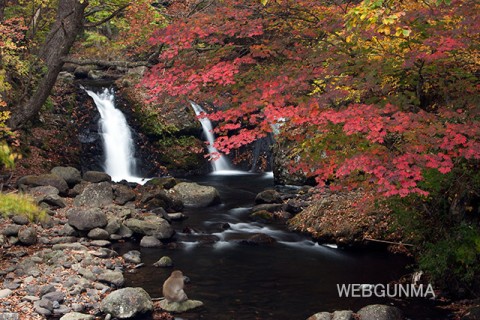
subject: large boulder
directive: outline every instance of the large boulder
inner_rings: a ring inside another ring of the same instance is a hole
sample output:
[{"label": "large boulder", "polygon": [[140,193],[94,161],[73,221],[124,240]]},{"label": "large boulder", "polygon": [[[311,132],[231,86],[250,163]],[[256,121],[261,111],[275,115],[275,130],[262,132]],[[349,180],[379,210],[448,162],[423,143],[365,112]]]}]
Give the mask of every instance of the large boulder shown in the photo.
[{"label": "large boulder", "polygon": [[119,289],[109,294],[101,303],[101,311],[114,317],[125,319],[135,317],[153,310],[153,304],[149,295],[144,289],[128,287],[128,288]]},{"label": "large boulder", "polygon": [[384,305],[377,304],[373,305],[369,305],[360,309],[357,313],[360,320],[402,320],[403,316],[401,310],[395,307]]},{"label": "large boulder", "polygon": [[191,183],[183,182],[174,186],[173,189],[179,194],[180,198],[184,204],[186,206],[198,208],[205,207],[219,203],[220,203],[220,197],[218,191],[214,187],[210,186],[203,186],[196,183]]},{"label": "large boulder", "polygon": [[160,217],[156,216],[147,216],[143,220],[132,218],[124,221],[124,225],[130,229],[135,233],[148,236],[152,236],[158,239],[168,239],[173,235],[174,231],[170,224],[164,219]]},{"label": "large boulder", "polygon": [[101,228],[107,225],[108,222],[106,214],[97,208],[70,208],[67,212],[68,223],[72,226],[79,230],[86,231],[91,230],[95,228]]},{"label": "large boulder", "polygon": [[54,167],[51,171],[51,173],[63,178],[67,183],[70,187],[71,187],[81,182],[81,174],[79,170],[73,167]]},{"label": "large boulder", "polygon": [[75,198],[74,203],[76,206],[97,207],[103,207],[112,204],[113,200],[113,192],[111,184],[107,182],[102,182],[98,183],[94,183],[86,186],[82,193]]},{"label": "large boulder", "polygon": [[30,187],[46,186],[50,186],[54,187],[59,190],[60,194],[66,194],[69,188],[67,182],[61,177],[55,174],[43,174],[39,175],[29,175],[21,177],[17,182],[18,187],[23,185]]}]

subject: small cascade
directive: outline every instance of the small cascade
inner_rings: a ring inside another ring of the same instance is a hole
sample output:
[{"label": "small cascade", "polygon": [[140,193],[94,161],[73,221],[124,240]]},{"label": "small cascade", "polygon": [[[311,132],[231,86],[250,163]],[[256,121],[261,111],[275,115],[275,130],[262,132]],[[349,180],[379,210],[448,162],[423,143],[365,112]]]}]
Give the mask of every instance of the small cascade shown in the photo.
[{"label": "small cascade", "polygon": [[114,92],[106,89],[101,93],[96,93],[90,90],[85,89],[86,93],[93,99],[101,117],[99,124],[100,125],[105,155],[105,162],[104,166],[105,172],[111,176],[113,181],[117,182],[123,180],[144,184],[145,179],[134,176],[135,164],[134,149],[134,145],[130,128],[127,123],[126,119],[122,112],[115,107],[114,102]]},{"label": "small cascade", "polygon": [[[213,128],[210,120],[206,117],[200,117],[199,120],[200,121],[206,138],[208,142],[208,146],[207,147],[210,154],[218,154],[219,156],[218,158],[211,162],[213,170],[216,173],[227,172],[231,172],[233,169],[227,158],[217,150],[214,146],[215,138],[213,132]],[[192,101],[189,101],[196,115],[199,116],[206,113],[201,106]]]}]

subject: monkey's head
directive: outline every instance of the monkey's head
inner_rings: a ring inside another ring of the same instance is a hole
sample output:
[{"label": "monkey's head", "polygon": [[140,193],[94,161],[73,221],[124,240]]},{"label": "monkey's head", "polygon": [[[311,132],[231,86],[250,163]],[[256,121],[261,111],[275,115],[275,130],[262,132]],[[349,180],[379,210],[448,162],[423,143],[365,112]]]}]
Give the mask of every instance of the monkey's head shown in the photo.
[{"label": "monkey's head", "polygon": [[180,270],[176,270],[172,272],[171,277],[178,278],[183,278],[183,274]]}]

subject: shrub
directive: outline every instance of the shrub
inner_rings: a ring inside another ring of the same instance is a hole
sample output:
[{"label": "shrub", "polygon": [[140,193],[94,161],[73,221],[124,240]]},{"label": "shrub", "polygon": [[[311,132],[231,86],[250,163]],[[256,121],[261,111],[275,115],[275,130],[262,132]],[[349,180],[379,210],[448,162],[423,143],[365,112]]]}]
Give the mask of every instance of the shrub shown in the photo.
[{"label": "shrub", "polygon": [[37,206],[33,199],[29,195],[9,193],[9,194],[0,193],[0,215],[4,216],[4,217],[18,214],[27,216],[30,221],[34,221],[43,219],[46,215],[46,211]]}]

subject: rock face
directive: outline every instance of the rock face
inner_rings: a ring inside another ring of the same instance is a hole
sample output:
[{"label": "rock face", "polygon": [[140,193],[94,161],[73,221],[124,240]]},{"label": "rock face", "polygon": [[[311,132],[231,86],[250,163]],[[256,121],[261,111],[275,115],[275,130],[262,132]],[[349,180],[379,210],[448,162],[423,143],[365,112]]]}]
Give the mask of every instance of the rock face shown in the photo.
[{"label": "rock face", "polygon": [[91,230],[95,228],[101,228],[107,225],[107,218],[106,214],[97,208],[86,209],[82,208],[70,208],[67,212],[68,223],[72,226],[79,230],[83,231],[87,231]]},{"label": "rock face", "polygon": [[369,305],[359,310],[357,314],[360,320],[403,320],[402,312],[398,308],[384,305],[377,304],[375,305]]},{"label": "rock face", "polygon": [[153,305],[150,297],[144,289],[140,288],[132,288],[130,287],[117,290],[111,293],[102,301],[101,306],[102,312],[121,319],[131,318],[153,310]]},{"label": "rock face", "polygon": [[165,298],[165,300],[160,301],[159,306],[164,310],[170,312],[178,313],[185,312],[192,309],[202,306],[203,306],[203,302],[196,300],[186,300],[182,302],[168,302]]},{"label": "rock face", "polygon": [[181,199],[185,206],[193,207],[198,208],[205,207],[216,204],[220,202],[220,197],[218,191],[214,187],[208,186],[203,186],[196,183],[191,183],[183,182],[174,186],[173,188],[179,195]]}]

